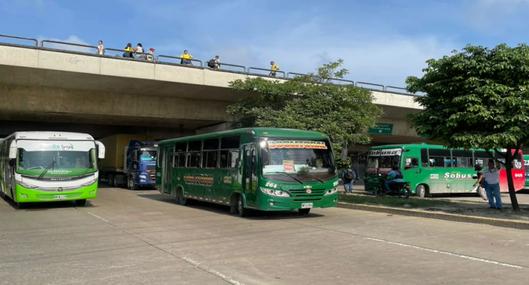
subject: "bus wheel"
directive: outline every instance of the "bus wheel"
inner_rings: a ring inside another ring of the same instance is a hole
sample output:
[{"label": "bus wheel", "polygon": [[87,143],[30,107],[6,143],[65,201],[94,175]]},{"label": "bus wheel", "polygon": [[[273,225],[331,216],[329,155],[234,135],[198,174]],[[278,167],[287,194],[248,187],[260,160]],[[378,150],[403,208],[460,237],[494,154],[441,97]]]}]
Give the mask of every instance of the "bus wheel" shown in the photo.
[{"label": "bus wheel", "polygon": [[248,210],[244,207],[242,195],[237,195],[232,199],[231,212],[231,213],[236,214],[241,217],[243,217],[247,216],[247,214]]},{"label": "bus wheel", "polygon": [[300,215],[305,216],[309,214],[311,209],[309,208],[305,209],[298,209],[299,216]]},{"label": "bus wheel", "polygon": [[75,200],[75,206],[82,207],[84,207],[86,204],[87,200],[86,199],[83,199],[79,200]]},{"label": "bus wheel", "polygon": [[178,188],[176,191],[176,203],[180,205],[186,205],[187,203],[187,199],[188,198],[184,197],[183,190],[182,188]]},{"label": "bus wheel", "polygon": [[416,192],[417,196],[421,197],[419,198],[424,198],[428,196],[428,192],[425,186],[423,185],[418,185],[416,188]]},{"label": "bus wheel", "polygon": [[129,176],[127,180],[127,188],[131,190],[136,190],[137,188],[137,186],[135,184],[132,176]]},{"label": "bus wheel", "polygon": [[111,174],[110,173],[107,177],[108,181],[108,186],[110,187],[114,187],[114,176]]}]

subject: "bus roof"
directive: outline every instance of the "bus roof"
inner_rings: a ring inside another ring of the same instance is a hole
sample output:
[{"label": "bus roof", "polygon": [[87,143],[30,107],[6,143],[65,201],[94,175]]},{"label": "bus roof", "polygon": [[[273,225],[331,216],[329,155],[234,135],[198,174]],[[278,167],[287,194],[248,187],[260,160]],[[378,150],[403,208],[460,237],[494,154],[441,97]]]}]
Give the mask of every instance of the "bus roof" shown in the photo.
[{"label": "bus roof", "polygon": [[401,148],[405,149],[414,148],[422,148],[439,149],[443,149],[447,148],[446,146],[433,144],[421,143],[417,143],[415,144],[399,144],[385,145],[373,146],[369,148],[372,149],[380,149]]},{"label": "bus roof", "polygon": [[31,140],[89,140],[93,141],[95,139],[91,135],[84,133],[67,132],[45,131],[26,131],[22,132],[16,132],[7,137],[9,138],[12,137],[16,140],[22,140],[20,139]]},{"label": "bus roof", "polygon": [[170,139],[160,141],[159,143],[162,144],[181,141],[196,140],[200,140],[218,137],[224,137],[242,135],[250,135],[259,137],[280,138],[289,137],[287,138],[304,139],[328,139],[328,136],[320,132],[294,129],[280,128],[268,128],[256,127],[254,128],[243,128],[224,131],[215,132],[204,134],[189,136],[182,137]]}]

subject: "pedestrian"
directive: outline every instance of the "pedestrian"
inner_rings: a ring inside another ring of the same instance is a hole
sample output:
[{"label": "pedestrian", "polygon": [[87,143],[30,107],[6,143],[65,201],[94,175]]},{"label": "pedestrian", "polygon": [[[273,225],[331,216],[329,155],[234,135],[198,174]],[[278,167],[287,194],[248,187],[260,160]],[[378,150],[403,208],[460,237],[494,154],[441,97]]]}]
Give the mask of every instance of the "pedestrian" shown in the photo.
[{"label": "pedestrian", "polygon": [[97,54],[102,56],[103,54],[104,56],[105,51],[104,44],[102,40],[100,40],[98,41],[97,50]]},{"label": "pedestrian", "polygon": [[488,164],[488,168],[484,171],[483,171],[481,176],[476,184],[478,184],[482,182],[486,192],[489,205],[490,208],[498,209],[502,209],[502,205],[501,196],[499,182],[499,171],[498,167],[496,167],[494,159],[489,159]]},{"label": "pedestrian", "polygon": [[123,57],[130,58],[134,57],[133,56],[133,53],[134,51],[132,47],[131,43],[128,43],[124,49]]},{"label": "pedestrian", "polygon": [[192,64],[192,55],[187,51],[189,50],[184,50],[180,57],[181,61],[180,63],[182,64],[186,64],[187,65]]},{"label": "pedestrian", "polygon": [[279,66],[273,61],[271,61],[270,64],[271,66],[269,76],[273,77],[277,77],[276,76],[277,71],[279,71]]},{"label": "pedestrian", "polygon": [[351,168],[349,168],[343,172],[342,178],[345,192],[348,193],[352,193],[353,185],[354,181],[356,180],[355,173]]},{"label": "pedestrian", "polygon": [[146,56],[146,60],[152,62],[154,62],[154,54],[155,50],[154,48],[150,48],[147,55]]},{"label": "pedestrian", "polygon": [[208,61],[208,67],[213,68],[211,69],[219,70],[220,68],[220,58],[217,54],[216,56]]},{"label": "pedestrian", "polygon": [[141,43],[137,43],[137,45],[135,49],[134,50],[134,54],[136,59],[145,59],[144,51],[143,47]]}]

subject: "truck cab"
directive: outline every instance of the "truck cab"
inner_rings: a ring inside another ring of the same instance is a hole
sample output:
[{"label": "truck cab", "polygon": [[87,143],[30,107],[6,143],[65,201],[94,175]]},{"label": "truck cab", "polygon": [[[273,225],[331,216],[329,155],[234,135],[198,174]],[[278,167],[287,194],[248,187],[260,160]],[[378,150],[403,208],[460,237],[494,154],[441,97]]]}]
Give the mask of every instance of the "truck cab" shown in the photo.
[{"label": "truck cab", "polygon": [[146,188],[151,188],[155,187],[156,177],[155,178],[156,169],[157,145],[153,142],[145,141],[131,140],[127,146],[124,165],[126,165],[127,181],[127,186],[129,189]]}]

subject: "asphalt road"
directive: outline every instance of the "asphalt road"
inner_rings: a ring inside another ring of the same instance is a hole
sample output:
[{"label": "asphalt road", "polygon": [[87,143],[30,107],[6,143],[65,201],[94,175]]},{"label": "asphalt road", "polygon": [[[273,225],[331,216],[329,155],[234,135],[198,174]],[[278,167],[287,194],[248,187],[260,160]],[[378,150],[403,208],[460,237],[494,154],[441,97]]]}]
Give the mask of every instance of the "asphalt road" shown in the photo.
[{"label": "asphalt road", "polygon": [[309,217],[300,217],[292,213],[255,214],[248,218],[240,218],[230,215],[225,207],[197,203],[190,206],[179,206],[161,197],[157,191],[132,191],[114,188],[102,188],[98,198],[82,208],[77,208],[68,203],[38,205],[17,210],[4,200],[0,200],[0,284],[385,284],[526,284],[529,271],[529,231],[502,228],[484,225],[462,223],[335,208],[314,210]]}]

